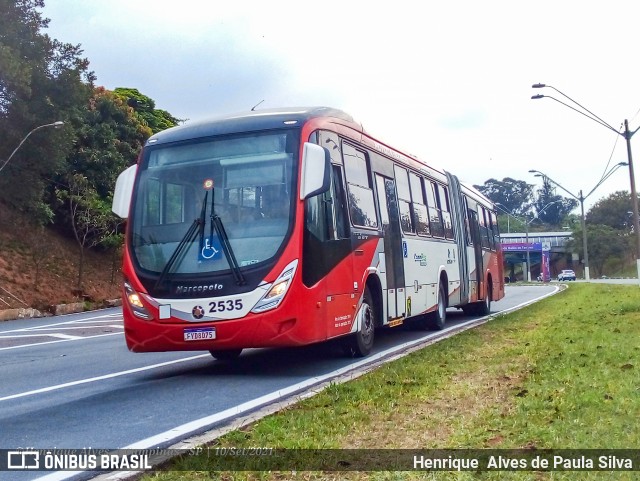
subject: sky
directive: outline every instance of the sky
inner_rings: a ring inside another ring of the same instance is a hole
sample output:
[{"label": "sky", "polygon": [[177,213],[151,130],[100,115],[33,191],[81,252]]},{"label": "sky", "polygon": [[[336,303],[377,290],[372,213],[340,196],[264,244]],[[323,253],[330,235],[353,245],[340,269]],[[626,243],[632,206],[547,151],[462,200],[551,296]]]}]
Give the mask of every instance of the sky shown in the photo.
[{"label": "sky", "polygon": [[[532,83],[551,85],[598,116],[617,131],[628,118],[631,132],[640,126],[640,52],[636,54],[639,37],[640,2],[636,0],[599,1],[543,0],[532,2],[513,0],[404,1],[352,0],[293,1],[213,0],[46,0],[42,14],[51,21],[46,33],[63,42],[81,45],[100,86],[136,88],[174,116],[189,121],[262,108],[312,106],[329,106],[346,111],[377,139],[454,174],[469,185],[509,177],[540,186],[542,181],[528,171],[539,170],[577,197],[594,189],[609,166],[628,161],[625,138],[548,97],[532,101],[531,96],[540,93],[570,102],[551,88],[533,90]],[[585,209],[617,190],[630,190],[629,167],[619,168],[585,200]],[[640,134],[630,142],[640,164]],[[558,187],[557,193],[570,197]]]}]

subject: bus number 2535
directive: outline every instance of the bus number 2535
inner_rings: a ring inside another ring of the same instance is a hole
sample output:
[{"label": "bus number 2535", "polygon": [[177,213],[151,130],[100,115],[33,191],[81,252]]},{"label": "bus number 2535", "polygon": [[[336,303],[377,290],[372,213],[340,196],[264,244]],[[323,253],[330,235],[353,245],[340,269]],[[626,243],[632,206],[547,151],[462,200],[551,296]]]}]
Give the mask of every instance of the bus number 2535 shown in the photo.
[{"label": "bus number 2535", "polygon": [[209,303],[209,313],[216,313],[228,311],[239,310],[243,309],[243,304],[241,299],[237,299],[235,300],[225,300],[213,301]]}]

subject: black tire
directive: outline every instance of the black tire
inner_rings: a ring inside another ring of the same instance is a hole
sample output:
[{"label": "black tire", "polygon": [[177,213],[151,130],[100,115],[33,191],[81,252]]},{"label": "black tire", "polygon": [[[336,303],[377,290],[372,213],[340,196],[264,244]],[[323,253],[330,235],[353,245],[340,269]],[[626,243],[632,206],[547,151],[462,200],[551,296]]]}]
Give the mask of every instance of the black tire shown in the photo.
[{"label": "black tire", "polygon": [[446,290],[442,282],[440,282],[438,291],[437,306],[436,310],[429,314],[429,326],[433,329],[437,330],[441,330],[445,327],[446,319],[447,297]]},{"label": "black tire", "polygon": [[229,361],[237,359],[240,355],[243,349],[230,349],[228,350],[209,350],[210,353],[215,359],[223,361]]},{"label": "black tire", "polygon": [[475,303],[469,303],[463,306],[462,307],[462,311],[463,311],[465,315],[471,316],[476,314],[476,307]]},{"label": "black tire", "polygon": [[345,339],[343,347],[346,355],[350,357],[365,357],[370,353],[374,343],[376,320],[376,310],[371,293],[368,287],[365,290],[362,303],[356,316],[361,317],[360,328],[355,334],[350,335]]},{"label": "black tire", "polygon": [[492,291],[491,287],[488,287],[485,299],[475,304],[476,308],[475,309],[475,314],[477,315],[484,316],[490,314],[491,308],[491,303]]},{"label": "black tire", "polygon": [[487,295],[484,300],[476,302],[470,303],[462,307],[463,312],[467,315],[473,315],[484,316],[490,314],[491,306],[492,289],[489,284]]}]

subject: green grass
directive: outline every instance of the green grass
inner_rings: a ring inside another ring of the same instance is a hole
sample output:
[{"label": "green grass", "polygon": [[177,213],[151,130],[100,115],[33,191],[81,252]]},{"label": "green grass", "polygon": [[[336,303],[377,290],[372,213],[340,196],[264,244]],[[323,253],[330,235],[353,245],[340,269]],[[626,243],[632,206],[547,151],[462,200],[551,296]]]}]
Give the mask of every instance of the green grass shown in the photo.
[{"label": "green grass", "polygon": [[[586,284],[571,284],[569,289],[520,311],[497,317],[484,325],[416,352],[345,384],[333,384],[317,395],[216,440],[212,446],[295,448],[315,449],[390,448],[423,449],[448,448],[494,448],[579,449],[640,448],[640,362],[640,292],[637,286]],[[419,473],[415,472],[219,472],[212,470],[208,457],[188,456],[142,478],[166,481],[213,479],[323,479],[392,480],[407,479],[468,480],[520,479],[529,480],[637,479],[639,472],[460,472]]]}]

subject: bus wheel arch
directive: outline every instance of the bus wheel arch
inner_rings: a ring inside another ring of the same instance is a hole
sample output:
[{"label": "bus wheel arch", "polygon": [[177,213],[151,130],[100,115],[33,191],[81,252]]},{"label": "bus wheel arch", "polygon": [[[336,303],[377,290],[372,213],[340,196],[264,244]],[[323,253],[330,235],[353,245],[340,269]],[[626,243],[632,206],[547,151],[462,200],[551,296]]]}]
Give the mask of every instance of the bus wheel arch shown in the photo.
[{"label": "bus wheel arch", "polygon": [[382,286],[380,281],[377,275],[370,275],[367,279],[365,285],[365,290],[368,289],[371,295],[374,309],[375,311],[375,328],[382,327],[383,319],[383,307]]},{"label": "bus wheel arch", "polygon": [[466,315],[471,315],[484,316],[490,314],[491,307],[491,303],[493,296],[493,290],[492,277],[490,273],[488,273],[485,282],[485,287],[484,298],[478,301],[471,303],[467,304],[461,308]]},{"label": "bus wheel arch", "polygon": [[381,293],[379,280],[372,276],[366,281],[362,302],[356,314],[356,322],[359,324],[357,332],[350,335],[345,338],[343,346],[346,355],[353,357],[364,357],[368,355],[373,347],[375,335],[375,329],[381,325]]},{"label": "bus wheel arch", "polygon": [[446,320],[446,310],[448,306],[448,279],[446,274],[443,270],[439,277],[436,295],[436,307],[434,311],[417,315],[411,319],[414,326],[421,330],[443,330]]}]

